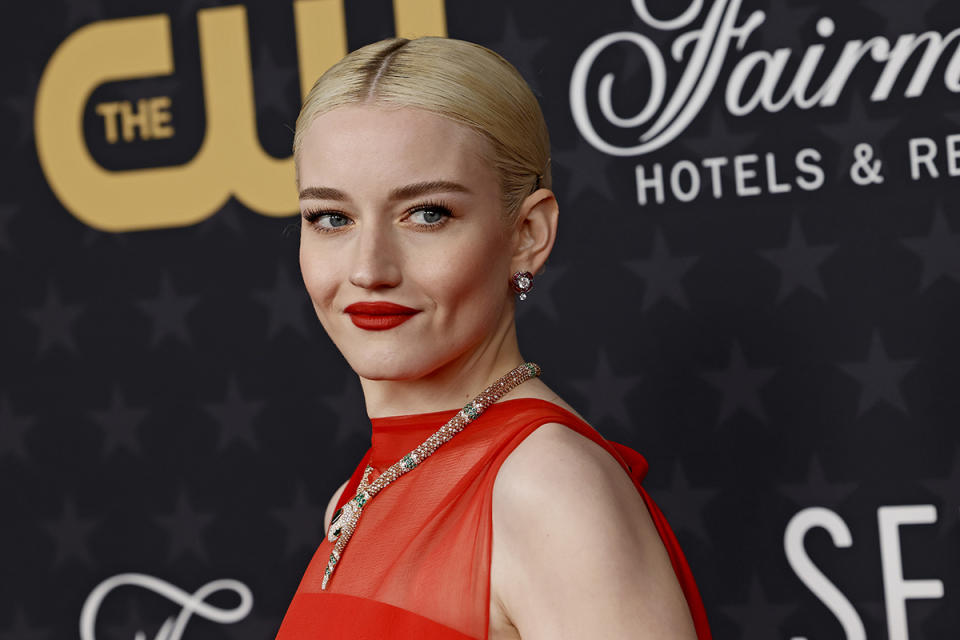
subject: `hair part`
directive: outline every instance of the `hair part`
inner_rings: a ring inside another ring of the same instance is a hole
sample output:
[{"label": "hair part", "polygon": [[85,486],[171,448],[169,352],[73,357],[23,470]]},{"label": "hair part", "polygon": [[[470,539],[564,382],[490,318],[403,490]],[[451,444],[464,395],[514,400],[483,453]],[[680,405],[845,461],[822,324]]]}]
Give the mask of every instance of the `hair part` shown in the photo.
[{"label": "hair part", "polygon": [[306,130],[316,117],[337,107],[360,104],[420,108],[467,126],[490,142],[489,159],[500,181],[504,213],[511,218],[526,196],[538,188],[551,188],[549,135],[538,101],[517,69],[500,55],[480,45],[456,39],[429,36],[415,39],[391,38],[367,45],[350,53],[327,70],[315,83],[306,97],[297,120],[294,135],[293,151],[297,180],[299,185],[299,153]]}]

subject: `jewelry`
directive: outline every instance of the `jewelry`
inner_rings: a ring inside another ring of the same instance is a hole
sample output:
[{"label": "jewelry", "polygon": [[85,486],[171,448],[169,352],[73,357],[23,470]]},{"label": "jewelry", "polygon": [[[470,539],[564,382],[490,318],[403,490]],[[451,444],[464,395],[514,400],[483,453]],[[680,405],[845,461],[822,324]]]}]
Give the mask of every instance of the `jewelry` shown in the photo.
[{"label": "jewelry", "polygon": [[529,362],[520,365],[499,378],[485,389],[426,440],[388,468],[371,483],[367,481],[374,467],[367,465],[354,497],[347,501],[334,515],[328,531],[328,540],[335,543],[322,579],[321,589],[325,590],[344,549],[355,530],[364,506],[387,485],[414,468],[479,416],[502,396],[520,384],[541,374],[541,367]]},{"label": "jewelry", "polygon": [[520,300],[525,300],[527,292],[529,292],[533,285],[533,274],[528,271],[519,271],[514,273],[510,281],[511,288],[517,293]]}]

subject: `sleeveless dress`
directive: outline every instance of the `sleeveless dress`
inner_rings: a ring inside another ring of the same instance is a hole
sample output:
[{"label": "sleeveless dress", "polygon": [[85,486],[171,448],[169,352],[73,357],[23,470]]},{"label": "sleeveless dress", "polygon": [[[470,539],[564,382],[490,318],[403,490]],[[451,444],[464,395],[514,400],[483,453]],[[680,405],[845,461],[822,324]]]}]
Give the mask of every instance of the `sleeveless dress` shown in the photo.
[{"label": "sleeveless dress", "polygon": [[[558,405],[536,398],[519,398],[497,402],[413,470],[391,483],[364,507],[362,517],[325,590],[320,585],[333,544],[324,538],[311,560],[283,620],[276,640],[350,639],[354,640],[393,639],[486,640],[489,624],[492,489],[500,465],[524,438],[544,423],[561,423],[602,446],[622,465],[641,494],[665,546],[689,606],[699,640],[711,639],[704,608],[692,575],[678,543],[664,517],[640,484],[647,471],[646,459],[630,448],[604,439],[594,428]],[[346,485],[337,507],[353,497],[366,464],[374,466],[371,481],[450,419],[459,409],[372,419],[372,444]]]}]

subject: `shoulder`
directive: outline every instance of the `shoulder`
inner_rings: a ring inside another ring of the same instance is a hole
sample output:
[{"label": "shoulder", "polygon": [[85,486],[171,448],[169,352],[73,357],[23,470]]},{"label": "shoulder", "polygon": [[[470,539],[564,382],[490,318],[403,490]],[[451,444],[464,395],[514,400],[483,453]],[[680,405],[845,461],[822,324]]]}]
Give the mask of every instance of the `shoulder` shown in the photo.
[{"label": "shoulder", "polygon": [[494,491],[509,504],[517,500],[530,499],[530,493],[553,492],[557,482],[569,487],[582,486],[582,481],[591,481],[590,484],[612,482],[616,483],[620,476],[629,483],[629,479],[615,459],[600,445],[571,428],[559,423],[547,423],[537,428],[519,443],[504,461],[498,473]]},{"label": "shoulder", "polygon": [[531,536],[531,527],[545,535],[556,535],[559,530],[568,531],[585,527],[580,523],[583,517],[607,516],[612,525],[628,520],[636,520],[647,514],[641,498],[628,475],[613,456],[599,444],[563,424],[547,423],[532,432],[505,459],[497,475],[493,491],[494,517],[501,516],[503,521],[522,525],[515,533],[517,537],[525,539]]},{"label": "shoulder", "polygon": [[[498,473],[493,490],[493,521],[496,568],[490,571],[499,605],[523,638],[608,637],[693,637],[688,608],[665,549],[641,496],[627,473],[607,449],[563,424],[549,423],[535,430],[509,454]],[[650,629],[650,635],[638,635],[636,629]]]}]

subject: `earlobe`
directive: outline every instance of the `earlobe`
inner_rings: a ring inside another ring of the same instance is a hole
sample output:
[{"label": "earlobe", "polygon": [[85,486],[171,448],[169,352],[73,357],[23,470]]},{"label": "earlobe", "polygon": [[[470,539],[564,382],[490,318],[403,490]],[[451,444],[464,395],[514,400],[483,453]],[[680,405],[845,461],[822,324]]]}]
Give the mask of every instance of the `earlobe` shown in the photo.
[{"label": "earlobe", "polygon": [[535,274],[539,272],[549,256],[556,238],[559,213],[558,203],[552,191],[548,189],[537,189],[525,199],[519,210],[516,230],[518,239],[513,261],[514,270],[529,271]]}]

